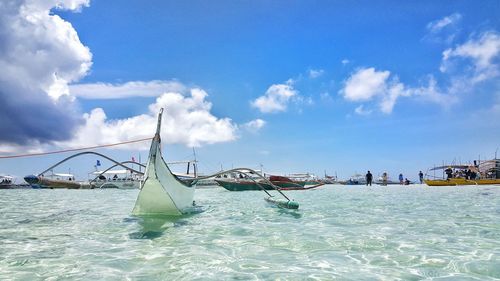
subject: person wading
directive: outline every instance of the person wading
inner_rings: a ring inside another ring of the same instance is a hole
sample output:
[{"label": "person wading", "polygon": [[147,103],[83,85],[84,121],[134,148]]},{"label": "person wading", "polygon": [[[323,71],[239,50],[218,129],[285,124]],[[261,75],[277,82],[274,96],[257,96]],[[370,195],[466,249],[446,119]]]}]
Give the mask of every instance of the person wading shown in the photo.
[{"label": "person wading", "polygon": [[366,183],[367,187],[369,184],[371,187],[372,183],[373,175],[369,172],[371,171],[368,171],[365,177],[366,177]]}]

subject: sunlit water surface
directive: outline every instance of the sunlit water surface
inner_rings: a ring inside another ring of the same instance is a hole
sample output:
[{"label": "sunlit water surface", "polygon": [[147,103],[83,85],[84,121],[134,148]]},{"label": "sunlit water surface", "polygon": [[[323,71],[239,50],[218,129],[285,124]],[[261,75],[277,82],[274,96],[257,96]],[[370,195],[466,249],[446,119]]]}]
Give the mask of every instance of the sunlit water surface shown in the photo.
[{"label": "sunlit water surface", "polygon": [[279,209],[265,202],[263,191],[230,192],[219,188],[205,188],[196,190],[196,203],[202,206],[203,212],[179,218],[147,219],[130,216],[138,190],[0,190],[0,280],[273,280],[496,280],[500,279],[500,186],[464,187],[431,187],[417,185],[409,187],[352,187],[328,185],[314,190],[286,192],[301,205],[297,211]]}]

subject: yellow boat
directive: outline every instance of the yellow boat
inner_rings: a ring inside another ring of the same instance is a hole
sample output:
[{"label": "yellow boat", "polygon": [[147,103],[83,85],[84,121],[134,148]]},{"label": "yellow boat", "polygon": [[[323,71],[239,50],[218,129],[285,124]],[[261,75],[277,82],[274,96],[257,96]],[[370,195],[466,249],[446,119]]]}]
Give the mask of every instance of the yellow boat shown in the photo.
[{"label": "yellow boat", "polygon": [[452,186],[473,185],[493,185],[500,184],[500,179],[486,179],[472,180],[468,180],[464,178],[449,178],[451,179],[446,179],[434,180],[424,179],[425,184],[429,186]]},{"label": "yellow boat", "polygon": [[[481,162],[474,161],[474,165],[448,165],[435,167],[429,170],[424,181],[428,186],[453,186],[476,185],[500,185],[500,159],[495,159],[491,160]],[[430,178],[429,171],[436,171],[438,170],[443,170],[443,178],[439,179],[435,177]]]}]

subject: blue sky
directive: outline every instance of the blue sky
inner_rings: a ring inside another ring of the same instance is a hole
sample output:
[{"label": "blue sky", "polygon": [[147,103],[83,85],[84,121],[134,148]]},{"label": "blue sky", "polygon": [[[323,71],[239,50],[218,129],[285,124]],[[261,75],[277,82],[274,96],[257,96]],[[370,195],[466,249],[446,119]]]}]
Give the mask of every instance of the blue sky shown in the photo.
[{"label": "blue sky", "polygon": [[[0,46],[0,63],[8,69],[0,83],[0,95],[10,109],[0,123],[4,136],[0,141],[1,154],[6,155],[29,151],[45,151],[118,142],[150,135],[155,109],[167,105],[171,123],[164,127],[165,156],[169,160],[187,159],[195,145],[201,169],[207,173],[219,168],[242,166],[257,168],[261,163],[267,171],[279,173],[307,172],[337,174],[343,179],[368,169],[377,174],[387,171],[395,178],[400,172],[415,180],[418,172],[445,161],[464,162],[478,158],[492,158],[500,143],[500,33],[500,5],[497,1],[359,1],[131,1],[44,0],[40,1],[12,1],[0,10],[6,17],[1,21]],[[0,173],[21,176],[39,171],[67,155],[22,159],[0,160]],[[70,169],[82,177],[93,168],[95,156],[73,161],[61,169]],[[139,154],[146,157],[145,145],[117,150],[99,150],[123,160]],[[17,111],[30,109],[21,120],[12,117]],[[20,77],[28,77],[22,82],[16,80]]]}]

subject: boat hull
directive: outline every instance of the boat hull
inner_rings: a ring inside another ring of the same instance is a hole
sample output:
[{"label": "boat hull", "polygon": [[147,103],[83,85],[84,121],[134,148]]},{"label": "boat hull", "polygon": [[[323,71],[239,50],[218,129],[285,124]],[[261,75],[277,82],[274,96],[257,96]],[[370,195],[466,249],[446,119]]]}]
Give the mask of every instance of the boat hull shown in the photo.
[{"label": "boat hull", "polygon": [[261,183],[257,184],[256,182],[252,181],[238,181],[220,180],[216,179],[215,181],[221,186],[227,190],[232,191],[237,191],[258,190],[262,190],[263,187],[266,190],[274,190],[274,188],[270,185],[266,183]]},{"label": "boat hull", "polygon": [[441,180],[424,180],[425,183],[429,186],[456,186],[475,185],[500,185],[500,179],[489,179],[469,180],[461,178],[451,178],[453,179]]},{"label": "boat hull", "polygon": [[83,188],[82,185],[83,183],[78,182],[74,181],[62,180],[50,179],[38,176],[31,175],[24,178],[27,183],[33,188],[45,188],[56,189],[60,188],[73,189],[78,189]]}]

